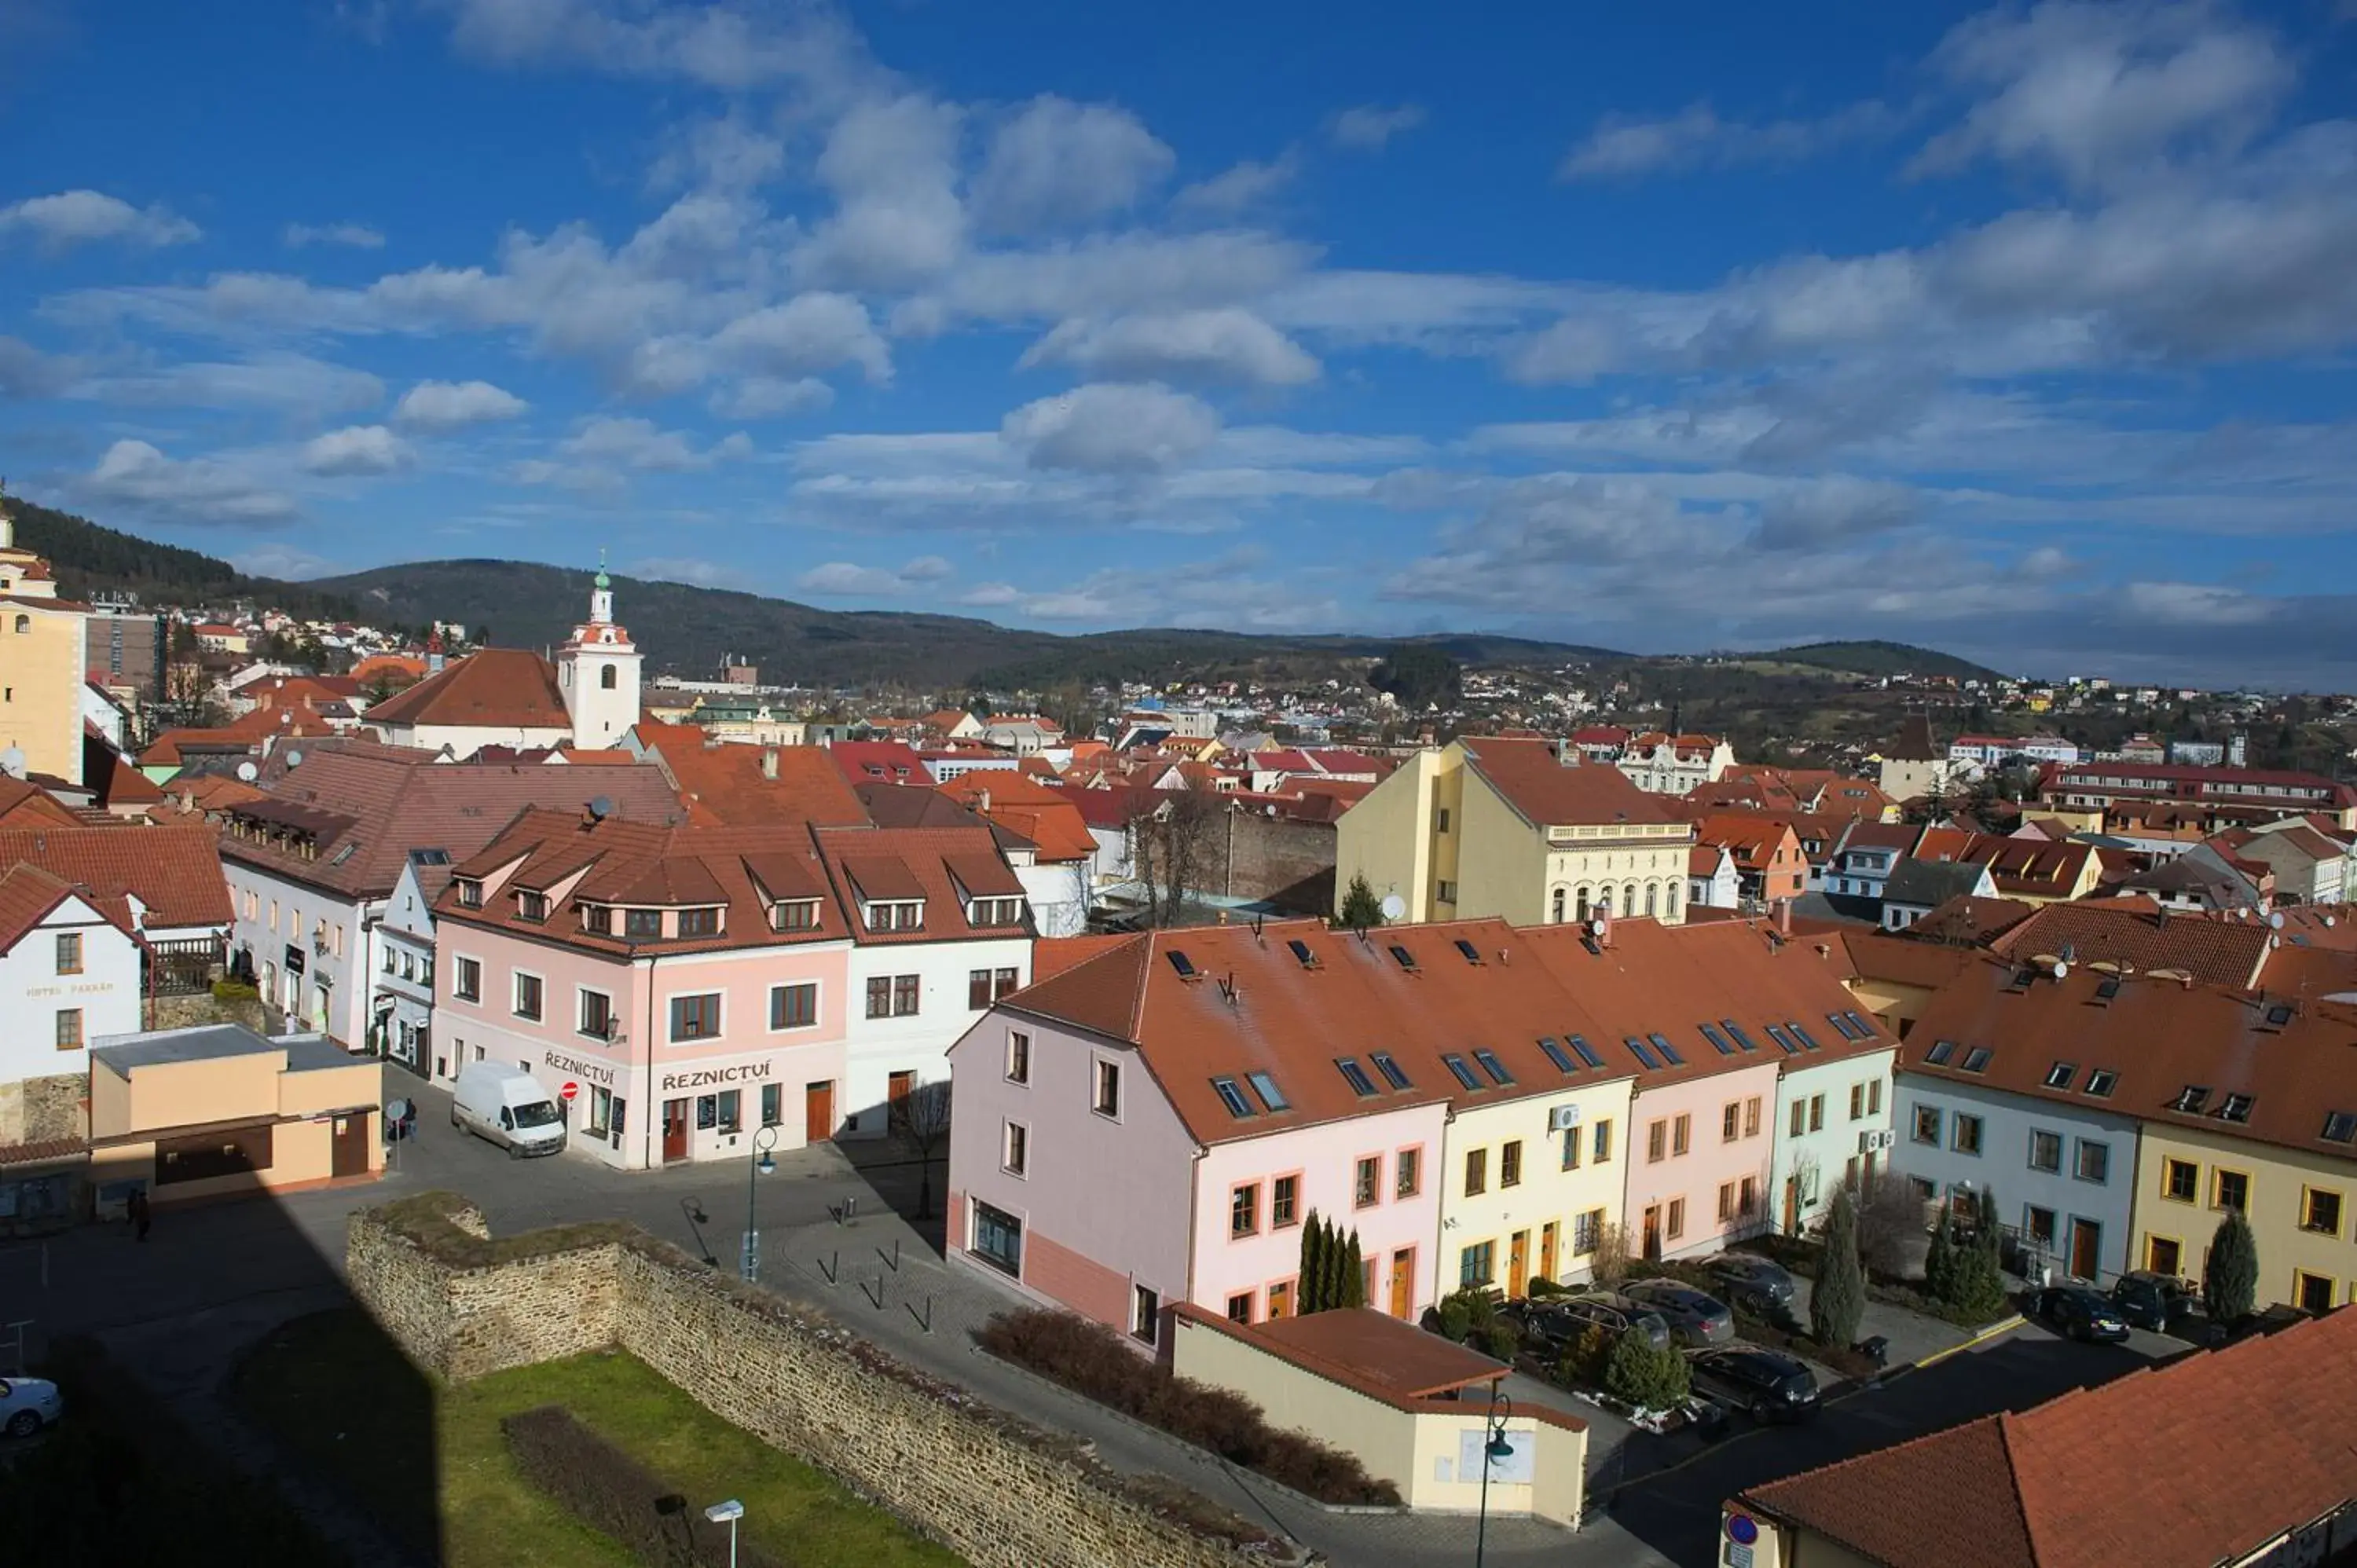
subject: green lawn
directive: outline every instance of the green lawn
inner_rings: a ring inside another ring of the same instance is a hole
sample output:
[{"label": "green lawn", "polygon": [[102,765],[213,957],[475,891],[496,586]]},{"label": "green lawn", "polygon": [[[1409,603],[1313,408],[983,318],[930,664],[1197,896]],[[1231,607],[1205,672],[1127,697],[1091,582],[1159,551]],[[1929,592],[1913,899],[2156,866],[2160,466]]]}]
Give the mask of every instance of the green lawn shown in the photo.
[{"label": "green lawn", "polygon": [[297,1457],[314,1464],[395,1536],[430,1547],[438,1513],[442,1561],[453,1568],[498,1568],[522,1563],[630,1568],[635,1559],[522,1480],[509,1459],[499,1420],[541,1404],[560,1404],[700,1504],[735,1496],[745,1503],[748,1538],[807,1568],[957,1568],[960,1560],[846,1493],[827,1476],[710,1414],[634,1359],[619,1354],[593,1355],[511,1370],[453,1388],[417,1372],[361,1312],[349,1308],[298,1320],[274,1333],[237,1371],[233,1397]]}]

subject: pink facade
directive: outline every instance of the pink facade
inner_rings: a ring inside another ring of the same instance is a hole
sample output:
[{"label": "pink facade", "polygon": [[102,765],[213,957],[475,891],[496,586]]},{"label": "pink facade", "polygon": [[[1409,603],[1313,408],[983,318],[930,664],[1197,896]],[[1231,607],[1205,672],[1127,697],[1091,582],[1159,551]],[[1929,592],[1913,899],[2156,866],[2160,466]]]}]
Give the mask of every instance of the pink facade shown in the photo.
[{"label": "pink facade", "polygon": [[[811,1136],[830,1137],[845,1108],[844,1071],[850,945],[841,941],[625,960],[446,919],[437,931],[435,1078],[447,1083],[468,1060],[490,1059],[520,1065],[556,1092],[568,1081],[577,1088],[569,1111],[572,1144],[623,1169],[747,1154],[756,1128],[776,1126],[776,1149],[800,1148]],[[674,1038],[674,998],[718,996],[716,1028],[691,1038]],[[772,990],[814,984],[811,1024],[772,1028]],[[538,982],[540,1018],[519,1015],[519,975]],[[587,1029],[584,992],[605,997],[606,1034]],[[457,994],[474,964],[476,999]]]},{"label": "pink facade", "polygon": [[[1415,1320],[1434,1299],[1437,1240],[1440,1234],[1438,1179],[1446,1103],[1436,1101],[1211,1146],[1198,1165],[1192,1301],[1214,1312],[1245,1311],[1255,1323],[1286,1307],[1282,1296],[1297,1298],[1302,1224],[1312,1210],[1348,1232],[1358,1231],[1363,1260],[1371,1263],[1368,1305]],[[1372,1204],[1358,1207],[1357,1173],[1361,1160],[1378,1160]],[[1238,1188],[1255,1188],[1252,1230],[1237,1234]],[[1403,1197],[1398,1188],[1401,1155],[1411,1153],[1415,1190]],[[1291,1213],[1281,1210],[1278,1182],[1289,1176],[1294,1186]],[[1279,1302],[1272,1304],[1271,1287],[1284,1287]]]},{"label": "pink facade", "polygon": [[[1778,1060],[1766,1058],[1758,1064],[1665,1083],[1649,1083],[1641,1076],[1628,1118],[1624,1220],[1631,1256],[1673,1257],[1719,1251],[1731,1237],[1755,1232],[1770,1208],[1772,1154],[1776,1134]],[[1731,1187],[1738,1211],[1747,1182],[1755,1210],[1748,1219],[1739,1211],[1721,1220],[1721,1189]],[[1678,1152],[1680,1117],[1684,1117],[1684,1153]],[[1735,1136],[1726,1136],[1731,1105]],[[1653,1158],[1658,1126],[1661,1158]]]},{"label": "pink facade", "polygon": [[[985,1015],[950,1049],[956,1122],[950,1153],[952,1204],[947,1244],[952,1257],[1014,1279],[1028,1292],[1129,1331],[1137,1330],[1142,1290],[1159,1338],[1162,1311],[1189,1294],[1189,1175],[1195,1154],[1194,1141],[1147,1073],[1135,1047],[1000,1010]],[[1098,1111],[1100,1063],[1116,1069],[1117,1108],[1112,1115]]]}]

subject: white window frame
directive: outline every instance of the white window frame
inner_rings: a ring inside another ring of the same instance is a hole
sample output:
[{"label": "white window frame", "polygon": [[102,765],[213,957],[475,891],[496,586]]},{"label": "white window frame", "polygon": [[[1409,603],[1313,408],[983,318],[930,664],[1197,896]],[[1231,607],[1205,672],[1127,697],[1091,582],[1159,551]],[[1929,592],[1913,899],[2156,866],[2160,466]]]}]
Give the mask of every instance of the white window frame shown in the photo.
[{"label": "white window frame", "polygon": [[[1030,1151],[1030,1133],[1028,1124],[1009,1119],[1003,1119],[1002,1124],[1000,1171],[1017,1179],[1028,1180]],[[1022,1160],[1017,1164],[1012,1159],[1019,1135]]]},{"label": "white window frame", "polygon": [[[1117,1123],[1124,1122],[1126,1103],[1125,1063],[1119,1058],[1101,1052],[1092,1052],[1089,1079],[1089,1110],[1092,1115]],[[1114,1071],[1114,1107],[1110,1112],[1103,1109],[1099,1091],[1103,1069],[1109,1067]]]}]

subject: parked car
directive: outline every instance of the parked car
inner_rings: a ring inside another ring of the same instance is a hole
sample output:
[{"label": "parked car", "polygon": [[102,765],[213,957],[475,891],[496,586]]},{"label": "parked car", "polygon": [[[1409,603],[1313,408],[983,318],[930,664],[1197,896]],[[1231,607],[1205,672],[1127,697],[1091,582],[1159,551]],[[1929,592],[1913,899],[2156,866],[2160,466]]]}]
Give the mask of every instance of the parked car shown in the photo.
[{"label": "parked car", "polygon": [[1769,1259],[1747,1252],[1728,1252],[1711,1258],[1703,1264],[1703,1269],[1722,1283],[1722,1294],[1733,1304],[1763,1316],[1780,1308],[1789,1310],[1796,1298],[1792,1276],[1781,1265]]},{"label": "parked car", "polygon": [[1760,1422],[1804,1420],[1816,1414],[1820,1394],[1813,1371],[1798,1359],[1779,1352],[1748,1347],[1704,1350],[1689,1362],[1694,1390],[1727,1406],[1746,1410]]},{"label": "parked car", "polygon": [[61,1419],[62,1399],[55,1383],[45,1380],[27,1378],[0,1379],[0,1429],[12,1438],[26,1438]]},{"label": "parked car", "polygon": [[2197,1288],[2190,1282],[2170,1275],[2137,1270],[2123,1276],[2115,1285],[2110,1296],[2115,1309],[2131,1326],[2199,1342],[2207,1337],[2212,1326]]},{"label": "parked car", "polygon": [[1627,1284],[1620,1294],[1631,1304],[1662,1316],[1679,1343],[1694,1347],[1727,1344],[1736,1337],[1732,1314],[1726,1305],[1712,1295],[1674,1279],[1660,1278]]},{"label": "parked car", "polygon": [[1673,1337],[1667,1323],[1657,1314],[1601,1292],[1510,1303],[1504,1311],[1522,1323],[1526,1341],[1538,1340],[1549,1354],[1558,1354],[1591,1326],[1601,1327],[1613,1336],[1634,1332],[1654,1349],[1669,1348]]},{"label": "parked car", "polygon": [[2110,1297],[2091,1285],[2073,1283],[2044,1286],[2031,1293],[2029,1313],[2071,1338],[2086,1341],[2120,1342],[2129,1337],[2129,1324]]}]

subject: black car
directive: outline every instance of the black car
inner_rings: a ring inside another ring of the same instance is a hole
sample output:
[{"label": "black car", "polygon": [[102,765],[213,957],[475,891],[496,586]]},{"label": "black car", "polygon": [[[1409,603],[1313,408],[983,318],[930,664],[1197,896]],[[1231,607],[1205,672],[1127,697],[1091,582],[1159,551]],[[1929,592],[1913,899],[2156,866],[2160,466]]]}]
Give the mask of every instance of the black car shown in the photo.
[{"label": "black car", "polygon": [[1804,1420],[1816,1413],[1820,1394],[1813,1374],[1803,1362],[1782,1353],[1747,1347],[1704,1350],[1692,1358],[1689,1364],[1694,1390],[1720,1403],[1745,1410],[1760,1422]]},{"label": "black car", "polygon": [[2115,1311],[2133,1326],[2200,1343],[2212,1327],[2197,1289],[2190,1283],[2173,1276],[2147,1271],[2134,1271],[2121,1277],[2110,1294]]},{"label": "black car", "polygon": [[1796,1294],[1792,1277],[1782,1266],[1767,1258],[1746,1252],[1727,1252],[1706,1260],[1701,1267],[1719,1282],[1721,1297],[1762,1316],[1779,1308],[1791,1309]]},{"label": "black car", "polygon": [[1526,1340],[1555,1355],[1577,1341],[1589,1326],[1601,1327],[1613,1337],[1632,1331],[1654,1349],[1667,1348],[1673,1337],[1665,1322],[1656,1314],[1623,1304],[1607,1294],[1594,1294],[1510,1302],[1503,1311],[1521,1325]]},{"label": "black car", "polygon": [[2129,1338],[2129,1324],[2111,1297],[2088,1284],[2065,1283],[2045,1286],[2030,1294],[2029,1313],[2069,1337],[2084,1341],[2120,1342]]}]

